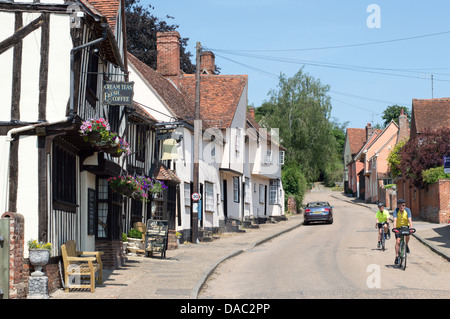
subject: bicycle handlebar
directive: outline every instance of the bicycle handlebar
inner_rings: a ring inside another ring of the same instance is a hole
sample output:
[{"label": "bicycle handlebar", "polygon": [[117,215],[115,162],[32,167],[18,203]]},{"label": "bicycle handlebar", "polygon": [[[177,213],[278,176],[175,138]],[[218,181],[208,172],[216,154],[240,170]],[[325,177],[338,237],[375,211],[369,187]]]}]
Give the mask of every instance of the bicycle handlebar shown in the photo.
[{"label": "bicycle handlebar", "polygon": [[[416,229],[414,228],[409,228],[410,234],[415,233],[416,231]],[[396,233],[398,233],[400,229],[401,228],[393,228],[392,231]]]}]

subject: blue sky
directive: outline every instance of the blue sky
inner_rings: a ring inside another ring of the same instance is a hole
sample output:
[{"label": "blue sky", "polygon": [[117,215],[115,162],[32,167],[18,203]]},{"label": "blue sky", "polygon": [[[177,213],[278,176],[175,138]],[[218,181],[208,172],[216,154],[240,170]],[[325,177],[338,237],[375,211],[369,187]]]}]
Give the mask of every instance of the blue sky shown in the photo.
[{"label": "blue sky", "polygon": [[[311,1],[277,0],[140,0],[142,5],[151,4],[154,8],[153,15],[172,24],[178,24],[180,35],[185,38],[189,38],[188,49],[192,54],[195,63],[195,44],[200,41],[203,47],[214,52],[216,56],[216,63],[221,69],[221,74],[247,74],[249,78],[248,103],[258,107],[267,99],[269,91],[277,88],[279,73],[291,77],[300,69],[317,79],[324,85],[330,85],[330,95],[332,99],[332,115],[341,123],[348,121],[348,127],[364,128],[367,123],[382,123],[381,115],[387,106],[395,104],[411,107],[412,99],[450,97],[450,0],[417,1],[395,0],[378,1],[344,0],[340,1],[326,0]],[[368,10],[373,3],[376,10]],[[175,18],[169,20],[167,14]]]}]

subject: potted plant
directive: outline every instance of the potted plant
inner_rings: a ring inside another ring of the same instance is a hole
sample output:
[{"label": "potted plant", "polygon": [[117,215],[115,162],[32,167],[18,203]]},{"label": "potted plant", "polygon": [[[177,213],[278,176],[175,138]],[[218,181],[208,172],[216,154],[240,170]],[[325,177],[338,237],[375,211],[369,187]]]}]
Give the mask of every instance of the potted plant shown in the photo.
[{"label": "potted plant", "polygon": [[142,232],[136,229],[132,228],[128,233],[127,236],[128,244],[127,249],[133,253],[137,253],[137,250],[144,249],[144,243],[143,239]]},{"label": "potted plant", "polygon": [[82,123],[80,127],[80,134],[86,142],[90,142],[96,146],[101,147],[106,147],[114,143],[114,139],[117,137],[117,133],[112,133],[108,121],[103,118],[97,119],[90,119]]},{"label": "potted plant", "polygon": [[28,242],[29,256],[30,263],[34,266],[35,270],[31,275],[34,276],[41,276],[45,274],[41,271],[43,266],[44,266],[48,263],[50,256],[51,247],[51,243],[45,242],[47,243],[39,242],[36,240],[31,240]]},{"label": "potted plant", "polygon": [[112,177],[108,179],[109,185],[113,190],[125,196],[138,200],[142,200],[147,201],[149,192],[151,194],[160,192],[167,187],[163,181],[156,180],[143,176],[134,177],[130,175],[122,176]]}]

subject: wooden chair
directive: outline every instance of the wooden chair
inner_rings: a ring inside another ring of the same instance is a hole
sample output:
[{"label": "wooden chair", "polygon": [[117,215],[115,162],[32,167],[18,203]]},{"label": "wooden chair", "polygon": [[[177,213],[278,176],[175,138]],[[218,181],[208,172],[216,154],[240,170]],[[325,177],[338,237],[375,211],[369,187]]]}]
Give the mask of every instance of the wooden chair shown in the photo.
[{"label": "wooden chair", "polygon": [[[89,252],[85,251],[77,251],[75,241],[70,240],[61,246],[61,249],[64,267],[65,279],[65,291],[68,292],[72,288],[90,288],[91,293],[95,292],[95,274],[98,273],[98,281],[101,285],[103,281],[102,274],[102,265],[101,256],[104,253],[100,251]],[[71,284],[69,281],[70,276],[79,276],[80,284]],[[81,277],[90,277],[90,285],[81,284]],[[92,256],[94,257],[87,257]]]}]

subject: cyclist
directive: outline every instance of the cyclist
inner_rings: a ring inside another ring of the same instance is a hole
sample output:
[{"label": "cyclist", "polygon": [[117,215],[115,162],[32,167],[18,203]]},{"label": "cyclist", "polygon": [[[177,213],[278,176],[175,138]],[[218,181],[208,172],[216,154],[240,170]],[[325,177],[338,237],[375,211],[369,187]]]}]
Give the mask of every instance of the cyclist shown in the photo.
[{"label": "cyclist", "polygon": [[[393,223],[394,227],[399,228],[403,226],[408,226],[412,229],[412,217],[410,209],[406,207],[405,201],[402,199],[400,199],[396,202],[398,207],[394,210],[393,215]],[[398,264],[398,256],[401,238],[399,234],[395,233],[396,240],[395,249],[395,264]],[[408,244],[410,239],[409,235],[405,236],[406,248],[406,252],[409,253],[409,248]]]},{"label": "cyclist", "polygon": [[388,239],[390,238],[389,223],[389,218],[390,216],[388,211],[384,209],[384,203],[380,202],[379,204],[378,202],[378,210],[375,217],[376,217],[376,223],[375,227],[378,228],[378,242],[377,247],[380,248],[381,246],[381,239],[382,227],[384,227],[385,234],[385,238]]}]

